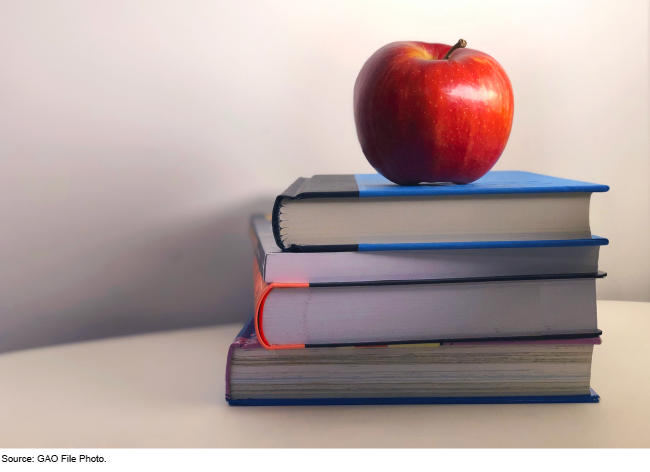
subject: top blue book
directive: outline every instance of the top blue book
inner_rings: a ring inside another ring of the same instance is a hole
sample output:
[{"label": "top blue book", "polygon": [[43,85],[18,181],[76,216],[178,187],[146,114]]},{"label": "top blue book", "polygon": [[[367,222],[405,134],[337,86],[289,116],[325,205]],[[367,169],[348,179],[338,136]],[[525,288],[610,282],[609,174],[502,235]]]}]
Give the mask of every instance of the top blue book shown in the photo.
[{"label": "top blue book", "polygon": [[[559,245],[558,241],[584,241],[584,245],[593,245],[588,220],[589,195],[593,192],[607,192],[608,186],[518,171],[492,171],[471,184],[423,184],[412,186],[400,186],[389,181],[379,174],[336,175],[317,175],[310,178],[300,178],[276,198],[272,217],[274,237],[279,247],[285,250],[304,251],[338,251],[453,248],[482,247],[503,247],[503,242],[522,241],[530,248],[530,241],[540,241],[540,245]],[[557,194],[555,199],[547,194]]]}]

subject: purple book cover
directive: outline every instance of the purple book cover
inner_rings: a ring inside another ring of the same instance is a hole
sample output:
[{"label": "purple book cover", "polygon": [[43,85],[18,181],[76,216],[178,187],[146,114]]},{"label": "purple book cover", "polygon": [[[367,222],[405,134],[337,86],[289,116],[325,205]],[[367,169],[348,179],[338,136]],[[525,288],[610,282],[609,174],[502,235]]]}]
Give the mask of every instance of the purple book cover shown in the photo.
[{"label": "purple book cover", "polygon": [[263,348],[257,340],[254,327],[254,321],[252,317],[244,326],[235,339],[229,348],[226,369],[226,399],[230,400],[230,372],[232,356],[235,349],[252,349]]}]

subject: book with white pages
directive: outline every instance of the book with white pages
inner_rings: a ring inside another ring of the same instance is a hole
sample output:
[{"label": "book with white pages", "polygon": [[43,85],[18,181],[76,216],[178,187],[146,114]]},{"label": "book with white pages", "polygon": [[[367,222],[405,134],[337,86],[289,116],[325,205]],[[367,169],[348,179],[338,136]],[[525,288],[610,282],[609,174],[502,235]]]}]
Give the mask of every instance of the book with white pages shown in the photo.
[{"label": "book with white pages", "polygon": [[254,215],[251,219],[251,235],[260,273],[266,283],[353,283],[357,282],[491,278],[538,275],[597,274],[600,246],[608,244],[608,239],[592,236],[593,245],[578,245],[575,240],[566,240],[565,245],[545,246],[530,246],[522,247],[520,242],[493,248],[435,249],[372,251],[319,252],[290,252],[281,250],[276,244],[270,219],[262,215]]}]

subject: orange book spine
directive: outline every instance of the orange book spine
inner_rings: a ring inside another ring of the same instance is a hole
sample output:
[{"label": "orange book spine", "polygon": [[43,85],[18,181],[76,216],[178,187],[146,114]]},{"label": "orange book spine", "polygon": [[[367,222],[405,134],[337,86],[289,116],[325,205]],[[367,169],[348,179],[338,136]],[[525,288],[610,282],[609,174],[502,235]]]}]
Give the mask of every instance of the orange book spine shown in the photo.
[{"label": "orange book spine", "polygon": [[284,288],[305,288],[309,287],[309,283],[294,283],[290,284],[284,283],[280,284],[272,283],[266,283],[263,279],[257,262],[255,259],[253,262],[254,288],[255,313],[254,320],[255,330],[260,344],[267,349],[293,349],[304,348],[305,344],[286,345],[270,344],[265,337],[263,329],[263,314],[265,301],[269,294],[273,289]]}]

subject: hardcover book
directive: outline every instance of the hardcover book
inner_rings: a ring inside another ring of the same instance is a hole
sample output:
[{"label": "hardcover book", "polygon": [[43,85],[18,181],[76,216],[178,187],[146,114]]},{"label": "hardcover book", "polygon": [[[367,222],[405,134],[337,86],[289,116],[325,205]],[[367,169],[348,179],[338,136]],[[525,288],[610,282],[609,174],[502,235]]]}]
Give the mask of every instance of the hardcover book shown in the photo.
[{"label": "hardcover book", "polygon": [[519,247],[568,246],[566,240],[571,240],[573,245],[599,245],[604,243],[592,237],[589,222],[589,204],[591,193],[608,191],[607,186],[515,171],[491,171],[474,183],[462,185],[450,184],[423,184],[415,186],[399,186],[376,174],[338,175],[317,175],[310,178],[300,178],[275,200],[272,217],[274,239],[280,248],[292,251],[351,251],[409,249],[442,249],[512,247],[515,241]]},{"label": "hardcover book", "polygon": [[[270,218],[260,215],[251,217],[251,235],[260,273],[266,283],[339,283],[479,278],[540,275],[597,274],[600,245],[576,246],[572,240],[565,240],[567,246],[547,247],[518,247],[518,242],[498,248],[476,249],[443,249],[383,251],[327,252],[290,252],[281,250],[274,240]],[[607,239],[593,237],[594,241],[607,244]]]},{"label": "hardcover book", "polygon": [[390,345],[360,348],[330,347],[296,350],[269,351],[260,344],[251,319],[229,348],[226,372],[226,399],[230,405],[246,406],[265,405],[321,405],[495,403],[591,403],[599,401],[599,397],[590,387],[591,362],[593,346],[601,343],[599,338],[516,342],[454,343],[436,343],[409,345]]},{"label": "hardcover book", "polygon": [[452,341],[471,341],[497,339],[544,339],[594,337],[602,333],[597,327],[595,280],[605,274],[568,274],[549,276],[524,276],[476,279],[424,280],[400,282],[336,283],[266,283],[262,278],[258,265],[254,260],[255,328],[259,342],[268,349],[292,349],[323,346]]}]

